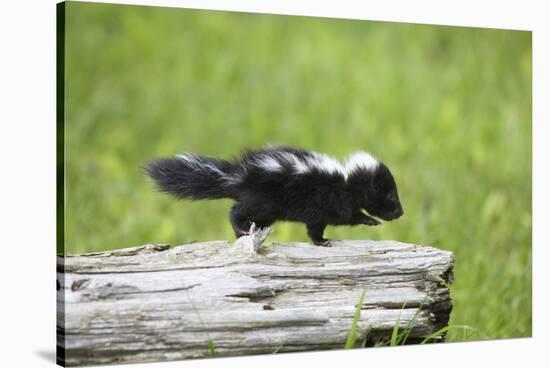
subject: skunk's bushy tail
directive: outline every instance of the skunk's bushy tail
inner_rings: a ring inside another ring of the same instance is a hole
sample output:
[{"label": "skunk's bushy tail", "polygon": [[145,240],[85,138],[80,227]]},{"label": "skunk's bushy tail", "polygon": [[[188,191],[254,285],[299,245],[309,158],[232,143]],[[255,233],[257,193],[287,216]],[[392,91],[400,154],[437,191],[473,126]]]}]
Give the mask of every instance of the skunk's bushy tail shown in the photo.
[{"label": "skunk's bushy tail", "polygon": [[160,191],[170,194],[180,199],[207,199],[234,198],[236,187],[239,181],[235,171],[235,166],[231,163],[227,161],[215,158],[190,154],[184,154],[171,158],[165,158],[156,160],[149,163],[144,168],[146,172],[155,182]]}]

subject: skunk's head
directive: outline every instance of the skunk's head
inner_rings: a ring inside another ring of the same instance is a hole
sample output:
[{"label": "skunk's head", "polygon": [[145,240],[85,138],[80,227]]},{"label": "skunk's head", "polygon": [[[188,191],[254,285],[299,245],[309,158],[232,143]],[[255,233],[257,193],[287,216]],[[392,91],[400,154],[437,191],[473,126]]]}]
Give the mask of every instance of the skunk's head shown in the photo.
[{"label": "skunk's head", "polygon": [[356,201],[356,205],[365,210],[371,215],[375,216],[387,221],[396,219],[403,215],[404,212],[399,197],[396,184],[392,174],[386,165],[377,161],[366,168],[364,168],[354,171],[350,176],[348,181],[354,197]]},{"label": "skunk's head", "polygon": [[396,219],[403,215],[404,212],[398,195],[397,186],[393,177],[389,169],[383,163],[379,163],[371,172],[369,184],[365,192],[365,210],[370,214],[387,221]]}]

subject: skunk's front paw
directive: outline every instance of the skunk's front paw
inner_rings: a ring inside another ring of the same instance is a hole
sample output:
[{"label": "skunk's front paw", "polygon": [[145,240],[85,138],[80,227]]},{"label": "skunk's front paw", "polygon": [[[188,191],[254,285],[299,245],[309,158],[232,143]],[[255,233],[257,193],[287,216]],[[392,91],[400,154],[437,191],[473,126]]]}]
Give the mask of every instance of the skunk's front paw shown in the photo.
[{"label": "skunk's front paw", "polygon": [[331,247],[331,243],[329,239],[319,239],[321,240],[316,240],[315,239],[314,244],[318,246]]},{"label": "skunk's front paw", "polygon": [[371,217],[367,217],[364,222],[364,224],[370,226],[374,226],[381,225],[381,222],[377,220],[376,219]]}]

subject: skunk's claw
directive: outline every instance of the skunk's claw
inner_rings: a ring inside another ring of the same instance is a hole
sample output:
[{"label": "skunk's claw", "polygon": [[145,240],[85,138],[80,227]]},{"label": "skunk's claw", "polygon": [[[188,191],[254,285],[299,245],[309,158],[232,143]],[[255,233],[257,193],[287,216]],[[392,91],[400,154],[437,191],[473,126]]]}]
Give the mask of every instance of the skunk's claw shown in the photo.
[{"label": "skunk's claw", "polygon": [[328,239],[322,239],[314,241],[314,244],[318,246],[329,247],[331,247],[332,246],[330,240]]},{"label": "skunk's claw", "polygon": [[369,226],[377,226],[382,224],[382,223],[374,218],[370,217],[368,217],[365,221],[364,223]]}]

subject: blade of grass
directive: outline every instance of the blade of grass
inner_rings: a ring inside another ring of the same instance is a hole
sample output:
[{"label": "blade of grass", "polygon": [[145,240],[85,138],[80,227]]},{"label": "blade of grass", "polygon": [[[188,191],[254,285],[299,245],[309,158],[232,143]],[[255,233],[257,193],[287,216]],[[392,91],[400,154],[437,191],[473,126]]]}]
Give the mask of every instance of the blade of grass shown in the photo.
[{"label": "blade of grass", "polygon": [[215,344],[213,340],[212,339],[208,339],[208,355],[212,357],[216,355],[215,346]]},{"label": "blade of grass", "polygon": [[466,331],[469,331],[473,333],[476,333],[481,337],[485,339],[488,338],[487,336],[480,331],[472,327],[465,325],[448,325],[450,326],[446,326],[435,332],[426,337],[420,344],[424,344],[430,341],[440,337],[445,333],[453,329],[462,329],[463,333],[463,341],[465,341],[465,335]]},{"label": "blade of grass", "polygon": [[356,342],[356,335],[357,327],[364,299],[365,294],[365,290],[363,289],[361,293],[359,301],[356,307],[354,317],[349,335],[348,336],[345,346],[345,349],[350,349],[354,347]]},{"label": "blade of grass", "polygon": [[392,333],[390,342],[390,346],[395,346],[397,345],[397,341],[399,328],[401,313],[405,307],[406,305],[406,303],[404,303],[398,315],[395,325],[394,325]]},{"label": "blade of grass", "polygon": [[418,308],[418,309],[413,317],[408,323],[403,332],[398,337],[398,344],[401,345],[405,344],[415,323],[417,320],[428,297],[426,295],[421,302]]}]

